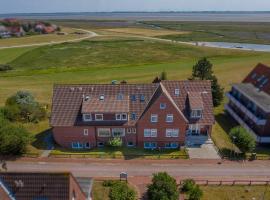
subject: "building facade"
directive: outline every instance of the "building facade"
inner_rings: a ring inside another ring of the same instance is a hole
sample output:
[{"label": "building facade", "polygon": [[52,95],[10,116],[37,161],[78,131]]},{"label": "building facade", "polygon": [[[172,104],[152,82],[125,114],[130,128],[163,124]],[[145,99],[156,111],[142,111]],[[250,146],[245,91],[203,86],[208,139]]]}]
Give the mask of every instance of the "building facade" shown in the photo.
[{"label": "building facade", "polygon": [[233,84],[231,91],[226,94],[229,100],[229,103],[225,105],[225,110],[242,126],[255,138],[258,143],[270,143],[270,67],[262,64],[258,64],[243,81],[242,83],[237,84]]},{"label": "building facade", "polygon": [[187,136],[206,136],[211,135],[212,126],[214,121],[211,87],[211,81],[163,81],[159,83],[143,84],[110,84],[88,85],[55,85],[53,93],[51,123],[54,139],[60,145],[66,148],[80,149],[84,148],[88,149],[96,147],[102,147],[106,145],[109,140],[115,137],[121,137],[124,145],[130,147],[139,147],[148,149],[163,148],[179,148],[185,144]]}]

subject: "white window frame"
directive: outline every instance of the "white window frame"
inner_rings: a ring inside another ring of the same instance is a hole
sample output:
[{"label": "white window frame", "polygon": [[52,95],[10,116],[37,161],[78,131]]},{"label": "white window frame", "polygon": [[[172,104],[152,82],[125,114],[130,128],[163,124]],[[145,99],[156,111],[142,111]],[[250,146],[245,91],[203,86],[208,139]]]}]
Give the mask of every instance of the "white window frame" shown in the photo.
[{"label": "white window frame", "polygon": [[136,132],[136,128],[132,128],[132,133],[136,134],[137,130]]},{"label": "white window frame", "polygon": [[[103,114],[95,114],[95,121],[103,121]],[[97,116],[102,116],[102,118],[101,119],[97,119]]]},{"label": "white window frame", "polygon": [[[172,114],[167,114],[166,117],[166,122],[169,123],[173,123],[174,121],[174,115]],[[173,120],[167,120],[171,118]]]},{"label": "white window frame", "polygon": [[172,137],[176,138],[179,137],[179,129],[166,129],[166,137]]},{"label": "white window frame", "polygon": [[122,119],[122,115],[120,114],[116,114],[115,116],[117,121],[121,121]]},{"label": "white window frame", "polygon": [[[125,128],[112,128],[112,136],[115,137],[124,137],[125,135]],[[113,133],[117,131],[115,130],[122,130],[122,134],[120,135],[115,136],[115,133]]]},{"label": "white window frame", "polygon": [[[98,137],[111,137],[111,132],[110,128],[98,128],[97,130],[98,134]],[[108,131],[109,134],[107,135],[100,135],[100,131]]]},{"label": "white window frame", "polygon": [[189,133],[192,134],[193,130],[194,130],[196,134],[200,134],[200,125],[198,124],[189,124]]},{"label": "white window frame", "polygon": [[100,102],[101,101],[104,101],[105,99],[105,95],[103,94],[102,93],[99,97]]},{"label": "white window frame", "polygon": [[[88,121],[92,121],[92,115],[90,114],[83,114],[83,120],[87,122]],[[89,117],[87,120],[86,116],[90,116]]]},{"label": "white window frame", "polygon": [[123,121],[127,121],[128,119],[128,115],[126,113],[122,113],[121,116]]},{"label": "white window frame", "polygon": [[88,129],[84,129],[83,133],[84,131],[84,136],[88,136],[89,132]]},{"label": "white window frame", "polygon": [[178,88],[176,88],[174,92],[175,96],[180,96],[180,89]]},{"label": "white window frame", "polygon": [[157,137],[157,129],[144,129],[144,137],[147,138],[153,137]]},{"label": "white window frame", "polygon": [[156,114],[151,114],[151,123],[157,123],[158,121],[158,115]]},{"label": "white window frame", "polygon": [[[202,116],[202,110],[200,109],[195,109],[191,111],[191,118],[201,118]],[[201,115],[198,115],[198,111],[200,114]]]},{"label": "white window frame", "polygon": [[116,121],[128,121],[128,117],[127,113],[118,113],[115,115]]},{"label": "white window frame", "polygon": [[166,103],[160,103],[160,109],[164,109],[162,110],[166,109]]}]

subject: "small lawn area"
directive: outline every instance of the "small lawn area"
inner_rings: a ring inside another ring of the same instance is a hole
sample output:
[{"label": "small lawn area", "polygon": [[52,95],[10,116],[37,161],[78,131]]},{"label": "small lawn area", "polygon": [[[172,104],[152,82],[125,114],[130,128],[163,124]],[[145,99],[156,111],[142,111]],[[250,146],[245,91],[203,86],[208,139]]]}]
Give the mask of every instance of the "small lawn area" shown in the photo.
[{"label": "small lawn area", "polygon": [[94,181],[92,193],[93,197],[94,200],[107,200],[111,199],[109,198],[110,188],[108,187],[104,187],[103,185],[103,181]]},{"label": "small lawn area", "polygon": [[91,150],[84,150],[82,151],[69,149],[65,149],[58,147],[52,151],[51,156],[58,157],[84,157],[105,158],[116,158],[133,159],[137,158],[142,159],[178,159],[180,158],[185,159],[189,158],[185,150],[160,150],[162,151],[154,150],[148,150],[137,148],[126,148],[128,147],[114,148],[108,147],[102,148],[98,148]]},{"label": "small lawn area", "polygon": [[200,186],[203,191],[204,194],[202,200],[253,200],[270,199],[270,190],[269,186]]}]

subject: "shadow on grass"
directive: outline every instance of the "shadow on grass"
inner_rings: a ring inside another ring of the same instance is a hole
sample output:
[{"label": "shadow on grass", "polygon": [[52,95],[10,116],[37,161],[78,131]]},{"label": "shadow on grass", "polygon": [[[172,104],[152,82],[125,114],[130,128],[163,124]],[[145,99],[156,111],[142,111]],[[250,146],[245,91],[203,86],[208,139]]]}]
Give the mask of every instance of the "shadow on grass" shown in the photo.
[{"label": "shadow on grass", "polygon": [[51,141],[49,140],[52,140],[52,129],[50,128],[35,135],[34,140],[31,144],[31,145],[40,150],[47,150],[51,148]]},{"label": "shadow on grass", "polygon": [[238,125],[236,121],[231,117],[228,114],[224,113],[220,113],[216,115],[215,116],[216,121],[224,131],[225,132],[228,134],[232,128]]}]

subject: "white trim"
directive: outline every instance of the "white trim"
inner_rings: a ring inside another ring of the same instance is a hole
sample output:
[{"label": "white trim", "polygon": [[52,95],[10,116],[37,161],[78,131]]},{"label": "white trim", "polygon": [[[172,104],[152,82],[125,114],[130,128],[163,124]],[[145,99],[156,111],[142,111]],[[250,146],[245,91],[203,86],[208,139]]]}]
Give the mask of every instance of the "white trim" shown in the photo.
[{"label": "white trim", "polygon": [[84,136],[88,136],[89,132],[88,129],[84,129]]},{"label": "white trim", "polygon": [[[169,123],[173,123],[174,121],[174,115],[172,114],[167,114],[166,117],[166,122]],[[173,120],[168,120],[170,118]]]},{"label": "white trim", "polygon": [[[112,135],[113,137],[124,137],[125,135],[125,128],[112,128]],[[122,131],[122,134],[121,135],[117,135],[115,136],[115,133],[113,132],[121,132]],[[119,131],[120,129],[121,131]]]},{"label": "white trim", "polygon": [[[92,121],[92,115],[89,113],[85,114],[83,114],[83,120],[87,122],[88,121]],[[89,120],[88,118],[87,120],[86,116],[90,116]]]},{"label": "white trim", "polygon": [[11,200],[16,200],[15,197],[13,197],[12,193],[11,193],[1,180],[0,178],[0,187],[3,188],[3,189]]},{"label": "white trim", "polygon": [[179,137],[179,129],[166,129],[166,137],[176,137],[174,138]]},{"label": "white trim", "polygon": [[[95,121],[103,121],[103,114],[95,114]],[[102,119],[97,119],[97,116],[102,116]]]},{"label": "white trim", "polygon": [[167,106],[166,103],[160,103],[160,109],[164,110],[164,108],[165,110]]},{"label": "white trim", "polygon": [[156,114],[151,114],[151,123],[157,123],[158,121],[158,115]]},{"label": "white trim", "polygon": [[[98,128],[97,131],[98,137],[111,137],[111,132],[110,128]],[[100,135],[100,131],[108,131],[109,134],[105,136],[106,135]]]},{"label": "white trim", "polygon": [[144,137],[148,138],[151,137],[157,137],[157,129],[144,129]]}]

